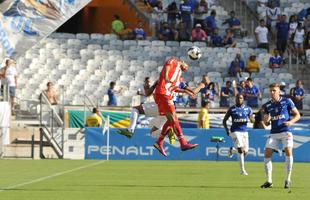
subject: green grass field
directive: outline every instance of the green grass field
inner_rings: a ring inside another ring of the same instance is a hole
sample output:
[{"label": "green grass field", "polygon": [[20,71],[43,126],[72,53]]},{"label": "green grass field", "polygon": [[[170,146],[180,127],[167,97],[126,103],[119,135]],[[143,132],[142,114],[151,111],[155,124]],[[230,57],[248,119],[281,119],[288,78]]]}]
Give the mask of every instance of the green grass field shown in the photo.
[{"label": "green grass field", "polygon": [[283,189],[283,185],[285,176],[284,163],[274,163],[274,173],[273,177],[274,187],[270,189],[262,189],[259,187],[265,180],[263,163],[246,162],[246,166],[249,176],[240,176],[237,162],[180,161],[81,161],[59,160],[0,160],[0,199],[11,200],[85,200],[116,200],[120,199],[129,200],[159,200],[163,199],[172,200],[243,199],[250,200],[261,199],[278,199],[282,200],[289,199],[310,199],[310,164],[306,163],[297,163],[294,165],[293,178],[293,186],[291,191]]}]

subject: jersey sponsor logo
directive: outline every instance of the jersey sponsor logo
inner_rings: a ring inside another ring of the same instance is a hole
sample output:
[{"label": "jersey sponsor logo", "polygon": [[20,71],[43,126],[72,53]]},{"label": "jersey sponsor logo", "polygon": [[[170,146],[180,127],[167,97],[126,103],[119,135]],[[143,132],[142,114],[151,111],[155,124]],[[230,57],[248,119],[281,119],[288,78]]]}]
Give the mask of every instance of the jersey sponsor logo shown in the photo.
[{"label": "jersey sponsor logo", "polygon": [[240,119],[234,119],[233,122],[247,122],[247,118],[242,118]]},{"label": "jersey sponsor logo", "polygon": [[281,115],[272,116],[271,119],[273,121],[284,119],[285,119],[285,115],[283,114]]}]

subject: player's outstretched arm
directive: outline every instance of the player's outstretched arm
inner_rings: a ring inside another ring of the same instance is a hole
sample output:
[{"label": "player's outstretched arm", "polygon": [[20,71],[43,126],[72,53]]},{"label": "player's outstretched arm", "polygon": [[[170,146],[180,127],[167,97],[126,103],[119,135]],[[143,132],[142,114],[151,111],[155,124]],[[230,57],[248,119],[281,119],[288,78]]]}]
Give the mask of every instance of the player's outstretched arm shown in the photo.
[{"label": "player's outstretched arm", "polygon": [[199,93],[201,89],[202,89],[206,86],[205,83],[202,82],[198,84],[196,88],[193,89],[193,93],[195,94]]},{"label": "player's outstretched arm", "polygon": [[153,92],[155,89],[158,83],[158,79],[151,87],[145,90],[145,96],[147,97],[153,94]]}]

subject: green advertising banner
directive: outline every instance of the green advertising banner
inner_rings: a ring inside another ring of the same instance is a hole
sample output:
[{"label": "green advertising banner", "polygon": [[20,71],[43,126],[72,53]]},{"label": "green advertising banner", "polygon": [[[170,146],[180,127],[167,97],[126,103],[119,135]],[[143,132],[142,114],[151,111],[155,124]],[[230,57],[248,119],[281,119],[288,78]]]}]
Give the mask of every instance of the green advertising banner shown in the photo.
[{"label": "green advertising banner", "polygon": [[[129,112],[123,112],[119,111],[115,112],[109,111],[102,111],[101,113],[104,118],[110,117],[110,128],[126,128],[129,126],[130,114]],[[68,110],[69,122],[69,128],[83,128],[84,126],[84,111],[76,110]],[[86,112],[86,116],[88,116],[92,114],[91,112]]]}]

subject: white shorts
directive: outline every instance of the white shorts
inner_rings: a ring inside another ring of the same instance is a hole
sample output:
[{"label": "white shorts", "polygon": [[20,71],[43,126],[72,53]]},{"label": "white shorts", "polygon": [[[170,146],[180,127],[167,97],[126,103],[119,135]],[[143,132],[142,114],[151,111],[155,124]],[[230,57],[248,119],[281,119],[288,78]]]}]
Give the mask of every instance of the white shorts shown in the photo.
[{"label": "white shorts", "polygon": [[236,148],[243,148],[245,152],[248,152],[249,146],[248,132],[243,132],[235,131],[237,132],[232,132],[231,137],[233,141],[235,149]]},{"label": "white shorts", "polygon": [[162,130],[163,125],[166,123],[167,119],[165,116],[156,116],[158,117],[154,117],[151,121],[150,119],[149,126],[150,128],[155,127],[159,129],[160,130]]},{"label": "white shorts", "polygon": [[265,148],[275,149],[279,149],[279,145],[281,142],[283,149],[287,147],[292,148],[293,146],[293,134],[290,132],[280,132],[282,133],[270,134],[269,136],[266,143]]},{"label": "white shorts", "polygon": [[158,107],[156,103],[154,102],[149,102],[151,103],[146,103],[142,104],[143,109],[145,113],[145,116],[148,117],[155,117],[159,116]]}]

